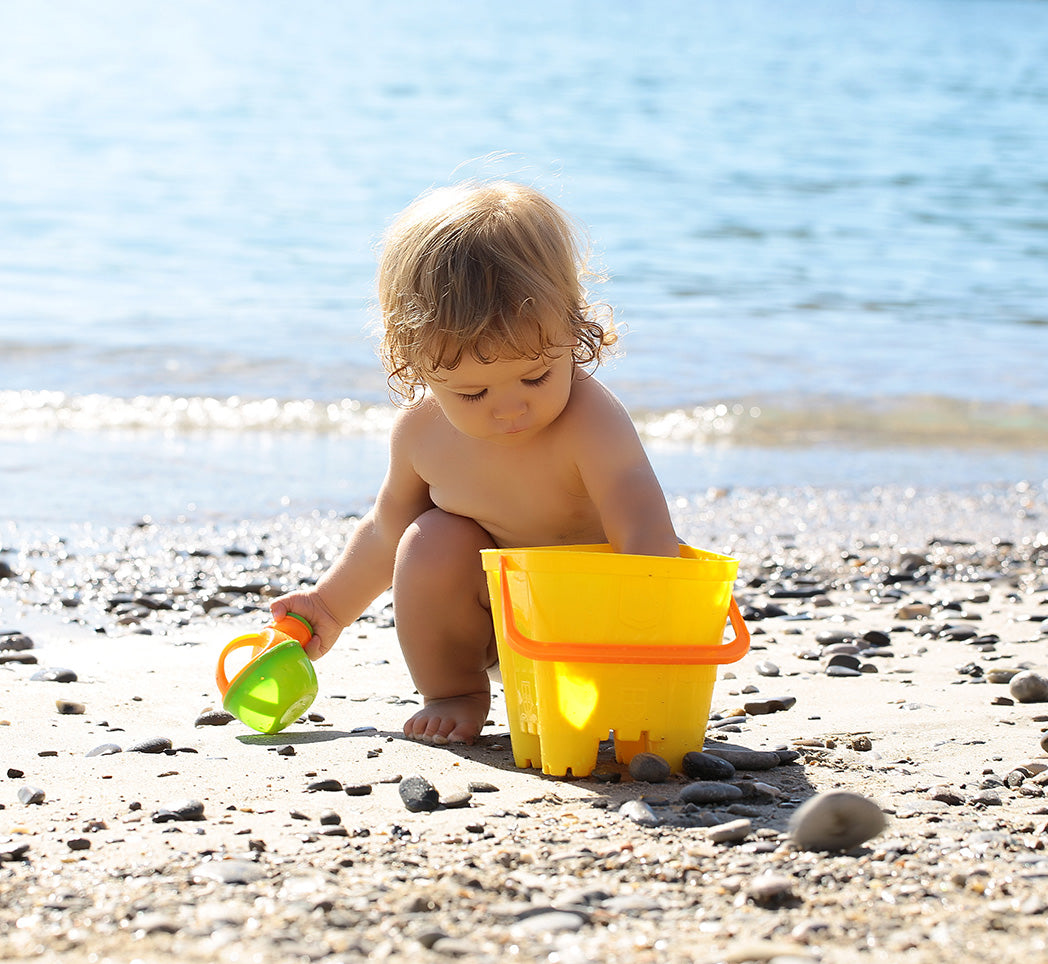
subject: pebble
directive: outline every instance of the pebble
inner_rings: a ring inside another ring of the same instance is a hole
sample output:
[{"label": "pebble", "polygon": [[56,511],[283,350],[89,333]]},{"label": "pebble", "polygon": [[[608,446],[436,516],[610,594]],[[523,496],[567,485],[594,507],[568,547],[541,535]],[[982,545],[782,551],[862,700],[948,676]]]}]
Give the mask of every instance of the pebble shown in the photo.
[{"label": "pebble", "polygon": [[342,783],[336,779],[328,778],[315,780],[307,784],[306,792],[340,792],[344,789]]},{"label": "pebble", "polygon": [[431,811],[437,809],[440,805],[439,793],[431,783],[423,776],[416,774],[404,778],[400,783],[398,788],[400,796],[405,807],[411,812]]},{"label": "pebble", "polygon": [[881,833],[887,825],[885,816],[878,805],[866,797],[847,791],[829,791],[810,798],[793,815],[789,824],[789,835],[800,849],[812,851],[848,851]]},{"label": "pebble", "polygon": [[206,726],[223,726],[228,724],[235,719],[234,715],[224,710],[208,709],[201,713],[196,719],[194,723],[195,727]]},{"label": "pebble", "polygon": [[1008,684],[1017,675],[1021,672],[1019,669],[1009,668],[991,668],[986,673],[986,678],[990,683],[999,684]]},{"label": "pebble", "polygon": [[965,804],[966,798],[957,790],[949,786],[933,787],[929,795],[929,799],[947,804],[951,806],[960,806]]},{"label": "pebble", "polygon": [[787,902],[795,898],[793,878],[769,871],[760,874],[750,882],[746,889],[747,896],[755,903],[762,906],[771,906]]},{"label": "pebble", "polygon": [[[571,932],[578,931],[587,921],[583,915],[577,913],[550,908],[541,912],[529,914],[513,926],[511,930],[514,934],[522,936],[539,935],[561,932]],[[440,941],[434,948],[439,950]]]},{"label": "pebble", "polygon": [[133,744],[127,748],[127,752],[133,752],[159,754],[171,749],[173,745],[171,739],[164,737],[155,737]]},{"label": "pebble", "polygon": [[492,793],[499,792],[499,787],[489,782],[483,781],[470,781],[468,785],[468,790],[472,793]]},{"label": "pebble", "polygon": [[15,631],[0,634],[0,651],[24,651],[34,648],[34,641],[28,636],[22,633]]},{"label": "pebble", "polygon": [[459,809],[468,807],[472,799],[472,794],[467,791],[458,791],[439,795],[439,803],[441,807],[448,809]]},{"label": "pebble", "polygon": [[46,795],[44,790],[40,788],[29,786],[24,786],[19,788],[17,795],[20,802],[26,805],[38,805],[43,803]]},{"label": "pebble", "polygon": [[194,872],[194,880],[212,880],[229,884],[248,884],[262,879],[265,875],[264,870],[251,861],[233,858],[231,859],[207,860],[197,866]]},{"label": "pebble", "polygon": [[82,703],[73,701],[61,700],[55,700],[56,708],[59,714],[64,715],[83,715],[86,711],[86,706]]},{"label": "pebble", "polygon": [[118,745],[114,743],[107,743],[98,746],[87,752],[85,756],[90,757],[103,756],[116,754],[122,752],[122,748]]},{"label": "pebble", "polygon": [[902,620],[914,620],[929,617],[932,611],[930,605],[915,603],[901,606],[896,612],[896,617]]},{"label": "pebble", "polygon": [[1048,677],[1034,671],[1024,671],[1017,674],[1009,681],[1009,692],[1019,703],[1031,703],[1048,702]]},{"label": "pebble", "polygon": [[370,795],[373,791],[371,784],[356,784],[343,786],[344,792],[349,796],[365,796]]},{"label": "pebble", "polygon": [[758,675],[765,677],[778,677],[781,672],[780,667],[774,663],[769,661],[760,661],[755,665],[755,670]]},{"label": "pebble", "polygon": [[163,823],[173,821],[199,821],[205,819],[205,810],[204,805],[201,801],[193,799],[187,799],[178,801],[160,809],[152,815],[152,823]]},{"label": "pebble", "polygon": [[0,863],[7,862],[13,862],[23,860],[30,849],[30,845],[24,842],[0,841]]},{"label": "pebble", "polygon": [[657,754],[648,752],[643,752],[635,755],[629,763],[629,772],[635,781],[654,783],[663,783],[672,775],[672,769],[669,763],[662,757]]},{"label": "pebble", "polygon": [[71,669],[57,668],[40,669],[29,678],[33,681],[42,681],[66,683],[75,682],[78,680],[78,675]]},{"label": "pebble", "polygon": [[692,751],[685,754],[682,761],[682,769],[685,775],[695,780],[730,780],[735,776],[736,770],[734,765],[728,760],[721,756],[706,752]]},{"label": "pebble", "polygon": [[777,712],[781,712],[789,709],[796,704],[796,697],[782,697],[780,698],[770,698],[763,700],[746,702],[743,707],[748,715],[766,715]]},{"label": "pebble", "polygon": [[686,803],[700,804],[734,802],[742,799],[744,793],[739,787],[729,783],[710,781],[697,781],[683,787],[680,792],[680,800]]},{"label": "pebble", "polygon": [[776,752],[755,750],[738,747],[708,745],[703,749],[706,754],[716,756],[730,763],[737,770],[767,770],[772,769],[780,765],[780,758]]},{"label": "pebble", "polygon": [[863,675],[860,669],[842,665],[835,664],[827,667],[825,671],[827,676],[840,678],[849,677],[859,677]]},{"label": "pebble", "polygon": [[660,820],[651,806],[641,800],[628,800],[619,809],[619,813],[639,825],[651,827],[659,825]]},{"label": "pebble", "polygon": [[709,828],[706,833],[707,838],[713,843],[735,843],[744,840],[750,833],[753,825],[749,819],[738,819]]}]

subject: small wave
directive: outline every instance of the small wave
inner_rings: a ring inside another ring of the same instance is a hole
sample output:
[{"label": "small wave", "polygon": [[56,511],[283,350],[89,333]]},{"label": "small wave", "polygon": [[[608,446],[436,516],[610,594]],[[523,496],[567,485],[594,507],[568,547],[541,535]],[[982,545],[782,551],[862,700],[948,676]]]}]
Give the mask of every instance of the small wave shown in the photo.
[{"label": "small wave", "polygon": [[765,447],[831,444],[862,448],[927,446],[958,448],[986,447],[1021,449],[1048,449],[1048,408],[1032,405],[974,401],[940,396],[913,395],[882,399],[845,399],[821,396],[806,396],[785,400],[767,399],[646,413],[634,417],[641,435],[649,440],[697,444],[719,441],[732,444]]},{"label": "small wave", "polygon": [[[1032,405],[979,402],[939,396],[910,396],[887,399],[847,399],[812,395],[784,399],[764,398],[631,413],[640,434],[647,442],[697,446],[712,444],[764,447],[835,445],[861,448],[927,446],[958,448],[987,447],[1048,451],[1048,409]],[[37,435],[50,432],[157,431],[174,434],[206,432],[381,435],[389,432],[397,409],[387,404],[370,404],[348,398],[329,402],[307,399],[218,397],[69,395],[58,391],[0,391],[0,435]]]},{"label": "small wave", "polygon": [[349,398],[327,403],[310,400],[247,399],[238,396],[220,397],[140,396],[125,398],[94,394],[76,395],[47,391],[0,391],[0,432],[21,434],[68,430],[83,432],[111,430],[143,430],[182,433],[220,431],[247,432],[251,431],[368,434],[387,432],[392,424],[394,410],[391,406],[369,405]]}]

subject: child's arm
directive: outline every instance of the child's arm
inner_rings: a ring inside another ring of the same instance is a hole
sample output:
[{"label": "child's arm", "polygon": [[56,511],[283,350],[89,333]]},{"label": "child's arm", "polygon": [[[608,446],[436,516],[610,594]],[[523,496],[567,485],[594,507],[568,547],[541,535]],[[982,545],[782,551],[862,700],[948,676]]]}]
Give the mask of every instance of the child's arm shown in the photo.
[{"label": "child's arm", "polygon": [[396,549],[406,528],[420,515],[432,506],[427,485],[415,472],[408,451],[406,421],[411,413],[406,411],[397,420],[391,436],[389,467],[373,507],[357,525],[340,557],[311,589],[290,593],[273,602],[270,609],[275,619],[293,611],[310,621],[315,633],[305,650],[311,659],[319,658],[332,647],[343,629],[359,617],[377,596],[391,585]]},{"label": "child's arm", "polygon": [[674,531],[664,493],[652,468],[628,413],[612,393],[594,379],[589,379],[579,394],[581,404],[575,414],[580,419],[574,429],[578,468],[590,497],[599,512],[606,537],[616,552],[675,557],[679,555],[679,541]]}]

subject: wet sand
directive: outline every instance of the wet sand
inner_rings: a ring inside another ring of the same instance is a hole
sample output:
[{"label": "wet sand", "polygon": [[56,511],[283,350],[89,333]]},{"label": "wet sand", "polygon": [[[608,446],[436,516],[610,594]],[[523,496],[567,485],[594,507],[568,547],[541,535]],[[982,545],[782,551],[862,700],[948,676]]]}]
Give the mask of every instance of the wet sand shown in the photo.
[{"label": "wet sand", "polygon": [[[559,778],[514,766],[502,691],[476,746],[440,748],[404,741],[399,729],[418,699],[399,654],[385,598],[316,667],[322,689],[308,720],[266,737],[235,722],[205,725],[219,702],[212,671],[223,642],[264,622],[268,598],[322,571],[354,523],[350,518],[285,518],[237,526],[143,525],[105,531],[85,525],[52,539],[8,530],[0,558],[9,572],[0,592],[0,960],[352,961],[356,960],[737,961],[1029,962],[1045,956],[1048,903],[1048,757],[1040,745],[1048,728],[1048,702],[1018,702],[1010,681],[1020,671],[1048,672],[1048,506],[1043,488],[1014,484],[959,493],[906,490],[711,492],[675,504],[679,532],[687,542],[741,559],[736,595],[753,635],[750,654],[719,673],[706,745],[778,751],[778,764],[721,781],[742,791],[734,802],[688,805],[680,796],[693,780],[678,773],[657,784],[634,779],[606,742],[590,778]],[[873,800],[886,817],[884,832],[843,853],[803,849],[790,837],[789,824],[805,800],[841,789]],[[432,811],[409,811],[399,790],[414,775],[430,782],[444,803]]]}]

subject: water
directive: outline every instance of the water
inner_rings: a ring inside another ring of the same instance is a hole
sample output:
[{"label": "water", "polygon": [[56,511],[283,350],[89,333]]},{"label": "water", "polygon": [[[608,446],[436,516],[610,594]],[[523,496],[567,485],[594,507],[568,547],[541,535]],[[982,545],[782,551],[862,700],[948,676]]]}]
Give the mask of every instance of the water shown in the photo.
[{"label": "water", "polygon": [[424,188],[466,176],[512,176],[538,185],[586,224],[610,280],[600,289],[626,330],[622,355],[602,375],[629,405],[671,493],[715,486],[914,482],[942,485],[1048,476],[1048,69],[1048,3],[969,0],[601,4],[580,1],[474,5],[235,2],[53,2],[45,19],[31,2],[0,4],[0,514],[24,522],[261,516],[279,509],[355,511],[366,504],[382,474],[390,408],[369,332],[376,243],[389,219]]}]

